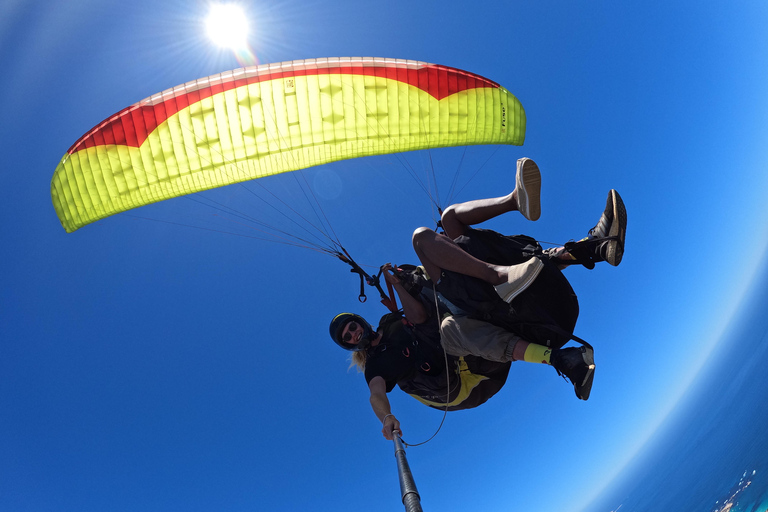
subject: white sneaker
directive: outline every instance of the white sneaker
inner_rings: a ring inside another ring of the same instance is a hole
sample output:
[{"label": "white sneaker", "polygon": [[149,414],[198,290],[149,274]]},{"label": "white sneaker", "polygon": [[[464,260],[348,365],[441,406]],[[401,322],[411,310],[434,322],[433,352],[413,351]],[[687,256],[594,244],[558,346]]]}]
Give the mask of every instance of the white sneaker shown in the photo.
[{"label": "white sneaker", "polygon": [[540,198],[541,180],[540,170],[535,162],[528,158],[522,158],[517,161],[516,184],[518,208],[522,215],[529,220],[534,221],[539,219],[541,212]]},{"label": "white sneaker", "polygon": [[539,274],[545,264],[538,258],[534,257],[523,263],[515,265],[511,265],[508,274],[508,281],[494,287],[496,291],[503,300],[508,303],[531,285]]}]

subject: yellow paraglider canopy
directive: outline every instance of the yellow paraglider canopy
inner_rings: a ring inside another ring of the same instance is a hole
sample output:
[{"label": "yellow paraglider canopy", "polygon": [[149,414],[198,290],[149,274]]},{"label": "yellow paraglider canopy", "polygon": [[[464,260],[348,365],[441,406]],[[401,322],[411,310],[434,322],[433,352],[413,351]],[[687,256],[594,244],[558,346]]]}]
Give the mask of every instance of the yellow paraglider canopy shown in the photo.
[{"label": "yellow paraglider canopy", "polygon": [[108,118],[79,139],[65,154],[52,176],[51,195],[59,219],[68,233],[97,220],[143,205],[220,186],[350,158],[430,148],[480,144],[523,144],[525,132],[525,113],[519,101],[503,87],[478,75],[444,66],[414,61],[374,58],[330,58],[287,62],[239,69],[190,82],[149,97]]}]

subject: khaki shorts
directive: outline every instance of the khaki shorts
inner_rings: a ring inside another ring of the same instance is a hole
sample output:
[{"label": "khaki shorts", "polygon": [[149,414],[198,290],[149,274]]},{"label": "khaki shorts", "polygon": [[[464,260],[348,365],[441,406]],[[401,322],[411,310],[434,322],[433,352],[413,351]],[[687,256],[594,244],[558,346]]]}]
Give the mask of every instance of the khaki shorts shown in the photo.
[{"label": "khaki shorts", "polygon": [[447,353],[457,357],[462,356],[473,355],[489,361],[502,362],[514,361],[512,356],[515,345],[521,338],[502,328],[486,322],[469,318],[465,316],[448,316],[441,322],[441,342]]}]

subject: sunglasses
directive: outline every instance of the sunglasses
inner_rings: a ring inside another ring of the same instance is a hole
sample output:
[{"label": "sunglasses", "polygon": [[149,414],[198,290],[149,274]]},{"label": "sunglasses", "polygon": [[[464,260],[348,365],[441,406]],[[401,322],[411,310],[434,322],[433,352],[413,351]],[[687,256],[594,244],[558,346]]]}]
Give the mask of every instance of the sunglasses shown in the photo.
[{"label": "sunglasses", "polygon": [[352,339],[352,332],[357,330],[359,326],[357,322],[353,321],[351,321],[346,324],[348,331],[342,338],[342,342],[349,343]]}]

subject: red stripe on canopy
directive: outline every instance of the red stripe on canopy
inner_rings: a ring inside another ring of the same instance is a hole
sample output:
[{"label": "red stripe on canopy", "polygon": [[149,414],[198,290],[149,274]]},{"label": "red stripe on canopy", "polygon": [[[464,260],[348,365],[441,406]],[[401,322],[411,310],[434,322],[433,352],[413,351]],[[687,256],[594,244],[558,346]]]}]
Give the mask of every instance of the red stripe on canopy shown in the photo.
[{"label": "red stripe on canopy", "polygon": [[478,75],[449,67],[429,64],[416,67],[394,62],[372,61],[361,64],[346,64],[320,66],[304,64],[300,67],[239,78],[233,73],[228,77],[213,77],[207,82],[192,82],[172,93],[171,97],[153,104],[144,101],[125,108],[92,129],[71,146],[67,153],[72,154],[83,149],[103,145],[119,145],[139,147],[158,126],[171,116],[190,105],[225,91],[251,84],[289,77],[331,74],[373,76],[400,81],[421,89],[439,100],[461,91],[484,87],[499,88],[498,84]]}]

